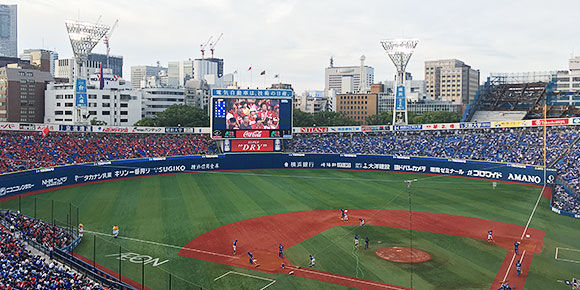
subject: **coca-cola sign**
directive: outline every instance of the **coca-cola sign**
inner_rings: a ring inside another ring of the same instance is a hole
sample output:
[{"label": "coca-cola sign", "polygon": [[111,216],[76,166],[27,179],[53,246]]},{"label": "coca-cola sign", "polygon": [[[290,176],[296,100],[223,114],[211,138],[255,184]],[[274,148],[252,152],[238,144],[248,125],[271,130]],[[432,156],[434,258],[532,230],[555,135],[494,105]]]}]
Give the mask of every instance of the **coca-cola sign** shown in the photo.
[{"label": "coca-cola sign", "polygon": [[231,140],[232,144],[231,149],[232,152],[269,152],[273,151],[274,140]]},{"label": "coca-cola sign", "polygon": [[270,137],[269,134],[270,131],[266,130],[239,130],[241,131],[236,131],[236,138],[254,139],[257,138],[266,138]]},{"label": "coca-cola sign", "polygon": [[327,127],[301,127],[300,129],[300,133],[324,133],[329,131],[329,128]]}]

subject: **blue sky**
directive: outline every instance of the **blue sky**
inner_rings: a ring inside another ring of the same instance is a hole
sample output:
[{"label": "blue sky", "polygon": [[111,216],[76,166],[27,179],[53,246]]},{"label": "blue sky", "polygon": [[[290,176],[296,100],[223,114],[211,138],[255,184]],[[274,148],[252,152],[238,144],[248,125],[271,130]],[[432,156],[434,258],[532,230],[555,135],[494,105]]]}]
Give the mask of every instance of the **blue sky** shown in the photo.
[{"label": "blue sky", "polygon": [[[458,58],[482,72],[482,81],[491,72],[541,71],[567,69],[570,56],[574,51],[580,56],[580,26],[577,22],[577,13],[580,9],[580,0],[528,1],[505,0],[501,1],[420,1],[266,0],[195,0],[191,1],[111,0],[90,1],[80,0],[34,0],[12,1],[0,0],[1,4],[18,4],[18,18],[19,53],[26,48],[56,49],[62,58],[70,57],[72,53],[64,25],[66,19],[94,21],[102,14],[101,22],[111,24],[119,18],[119,25],[111,38],[111,54],[125,56],[124,76],[129,79],[130,66],[160,62],[165,65],[170,61],[200,58],[199,45],[213,35],[217,37],[222,31],[225,35],[216,48],[216,57],[225,58],[225,72],[237,70],[242,81],[249,80],[248,66],[252,65],[254,86],[272,82],[274,74],[280,74],[282,81],[291,83],[298,92],[308,89],[324,89],[324,68],[328,66],[330,57],[334,56],[335,66],[358,65],[360,56],[364,54],[368,64],[375,68],[375,80],[392,79],[396,71],[378,42],[382,39],[406,37],[419,38],[420,42],[408,66],[415,79],[423,79],[424,60]],[[101,42],[94,51],[104,53],[105,49]],[[257,75],[263,70],[267,72],[265,80]]]}]

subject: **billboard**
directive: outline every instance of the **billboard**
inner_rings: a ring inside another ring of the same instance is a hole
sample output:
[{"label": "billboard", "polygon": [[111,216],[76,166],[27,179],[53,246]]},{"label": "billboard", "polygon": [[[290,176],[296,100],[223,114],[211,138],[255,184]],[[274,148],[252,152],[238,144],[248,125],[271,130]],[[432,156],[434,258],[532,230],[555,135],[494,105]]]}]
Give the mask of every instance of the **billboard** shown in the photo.
[{"label": "billboard", "polygon": [[398,110],[406,110],[406,102],[405,97],[406,99],[405,92],[405,87],[403,86],[397,86],[395,101],[395,109]]},{"label": "billboard", "polygon": [[87,93],[86,80],[82,79],[77,79],[76,82],[75,86],[76,104],[74,104],[78,107],[87,107],[88,105]]},{"label": "billboard", "polygon": [[[251,97],[237,98],[228,98],[214,97],[212,100],[212,107],[211,126],[212,138],[243,139],[254,138],[252,139],[270,138],[274,139],[279,138],[292,138],[292,99],[286,98]],[[232,90],[235,91],[248,91],[246,90]]]},{"label": "billboard", "polygon": [[274,140],[268,139],[270,140],[231,140],[231,152],[270,152],[274,151]]}]

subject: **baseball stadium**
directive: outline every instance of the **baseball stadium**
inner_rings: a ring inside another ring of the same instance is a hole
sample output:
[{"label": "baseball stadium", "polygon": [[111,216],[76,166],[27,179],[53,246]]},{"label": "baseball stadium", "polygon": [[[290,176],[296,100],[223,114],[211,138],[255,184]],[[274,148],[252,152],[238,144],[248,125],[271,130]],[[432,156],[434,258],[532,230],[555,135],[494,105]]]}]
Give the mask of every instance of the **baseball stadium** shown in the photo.
[{"label": "baseball stadium", "polygon": [[[169,128],[1,123],[1,154],[0,171],[2,235],[4,255],[14,251],[39,264],[43,255],[54,260],[62,278],[74,271],[100,285],[85,289],[497,289],[505,286],[514,289],[571,289],[580,270],[580,205],[577,161],[580,155],[579,118],[549,118],[524,120],[412,125],[336,127],[295,127],[289,132],[266,132],[264,137],[290,135],[282,138],[248,140],[223,138],[219,128]],[[222,115],[217,107],[214,122]],[[32,246],[34,252],[19,251]],[[15,240],[21,236],[26,245]],[[251,131],[252,138],[262,135]]]}]

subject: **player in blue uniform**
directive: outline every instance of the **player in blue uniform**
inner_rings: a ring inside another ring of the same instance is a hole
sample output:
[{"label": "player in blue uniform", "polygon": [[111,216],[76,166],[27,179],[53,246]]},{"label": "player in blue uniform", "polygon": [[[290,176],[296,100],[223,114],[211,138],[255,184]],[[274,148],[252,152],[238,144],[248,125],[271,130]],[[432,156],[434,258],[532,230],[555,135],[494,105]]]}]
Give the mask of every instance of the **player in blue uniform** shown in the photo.
[{"label": "player in blue uniform", "polygon": [[315,258],[311,255],[309,255],[309,257],[311,261],[310,265],[309,266],[310,268],[311,266],[311,268],[315,266]]},{"label": "player in blue uniform", "polygon": [[236,255],[237,245],[237,241],[239,240],[235,240],[233,243],[233,255]]},{"label": "player in blue uniform", "polygon": [[515,265],[516,265],[516,267],[517,275],[520,276],[521,274],[521,265],[522,267],[520,260],[518,260]]},{"label": "player in blue uniform", "polygon": [[516,255],[519,255],[519,246],[520,242],[516,241],[514,243],[514,250]]},{"label": "player in blue uniform", "polygon": [[281,244],[279,244],[279,257],[282,258],[284,257],[283,253],[283,249],[285,247]]},{"label": "player in blue uniform", "polygon": [[489,230],[488,233],[487,241],[490,242],[494,241],[493,240],[493,230]]},{"label": "player in blue uniform", "polygon": [[341,220],[344,220],[345,213],[344,209],[341,208],[340,211],[341,209]]},{"label": "player in blue uniform", "polygon": [[250,264],[254,264],[253,254],[250,252],[248,252],[249,258],[249,262]]},{"label": "player in blue uniform", "polygon": [[357,249],[359,246],[359,241],[358,234],[355,234],[354,241],[354,245]]},{"label": "player in blue uniform", "polygon": [[364,226],[365,224],[365,220],[363,218],[359,218],[360,224],[360,226]]},{"label": "player in blue uniform", "polygon": [[368,249],[369,245],[369,238],[367,237],[365,237],[365,249]]}]

